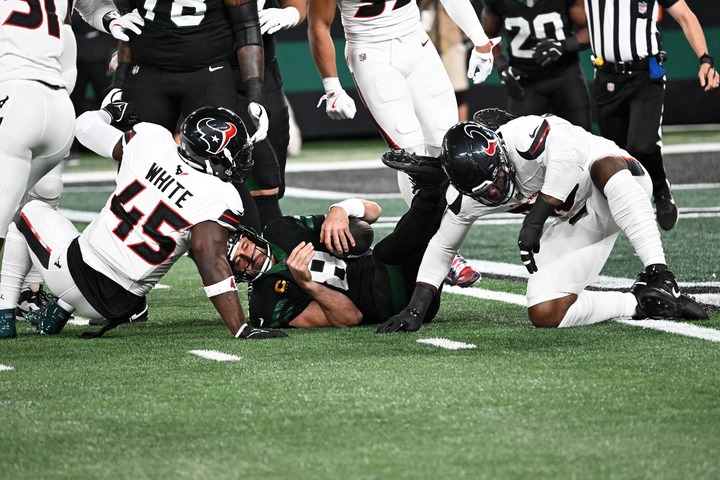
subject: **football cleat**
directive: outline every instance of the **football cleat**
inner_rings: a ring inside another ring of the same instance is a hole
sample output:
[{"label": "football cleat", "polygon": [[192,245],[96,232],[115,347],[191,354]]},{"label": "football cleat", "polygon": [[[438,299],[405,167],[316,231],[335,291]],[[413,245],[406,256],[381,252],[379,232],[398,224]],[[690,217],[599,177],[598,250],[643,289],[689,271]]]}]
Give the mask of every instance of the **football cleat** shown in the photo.
[{"label": "football cleat", "polygon": [[29,288],[22,291],[19,298],[15,314],[17,320],[25,320],[26,315],[31,311],[39,309],[58,298],[52,294],[45,292],[41,284],[38,291],[34,292]]},{"label": "football cleat", "polygon": [[445,284],[453,286],[458,286],[463,288],[472,286],[481,279],[481,274],[470,266],[465,259],[457,252],[450,269],[444,281]]},{"label": "football cleat", "polygon": [[0,339],[7,338],[12,338],[16,337],[15,313],[13,308],[8,309],[4,309],[0,310]]},{"label": "football cleat", "polygon": [[630,291],[636,297],[640,311],[633,318],[637,319],[646,317],[655,318],[667,318],[671,317],[682,318],[683,306],[683,299],[674,276],[668,269],[658,269],[653,266],[638,275]]},{"label": "football cleat", "polygon": [[59,333],[63,328],[72,315],[61,307],[60,307],[56,301],[52,301],[39,309],[28,312],[26,316],[27,322],[34,326],[39,334],[48,335],[53,335]]},{"label": "football cleat", "polygon": [[679,213],[672,194],[669,181],[666,180],[665,185],[655,191],[654,198],[656,209],[656,215],[658,224],[662,229],[667,231],[672,229],[676,224],[679,217]]}]

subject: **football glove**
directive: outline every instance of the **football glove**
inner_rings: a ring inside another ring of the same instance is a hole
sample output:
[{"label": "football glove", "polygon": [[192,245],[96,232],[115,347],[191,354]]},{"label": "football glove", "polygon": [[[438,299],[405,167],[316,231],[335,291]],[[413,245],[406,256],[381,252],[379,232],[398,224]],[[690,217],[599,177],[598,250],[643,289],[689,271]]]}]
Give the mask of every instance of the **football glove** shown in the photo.
[{"label": "football glove", "polygon": [[261,339],[280,338],[284,338],[288,336],[286,333],[278,330],[269,330],[258,328],[254,328],[250,327],[246,322],[238,331],[235,336],[235,338],[246,339]]},{"label": "football glove", "polygon": [[267,137],[269,126],[269,119],[266,111],[264,107],[258,103],[252,101],[248,106],[247,111],[256,127],[256,132],[250,139],[250,143],[257,143],[263,140]]},{"label": "football glove", "polygon": [[492,71],[494,59],[492,48],[500,43],[501,39],[499,36],[490,40],[491,47],[491,51],[487,53],[480,53],[474,48],[472,49],[468,65],[467,77],[472,79],[474,84],[479,84],[485,81]]},{"label": "football glove", "polygon": [[105,96],[101,102],[100,108],[102,109],[109,104],[113,102],[122,101],[122,88],[111,88]]},{"label": "football glove", "polygon": [[299,11],[293,7],[288,7],[284,8],[270,8],[264,9],[259,12],[259,18],[261,30],[261,34],[273,34],[279,31],[288,29],[297,25],[300,19]]},{"label": "football glove", "polygon": [[577,52],[580,48],[580,44],[576,36],[572,36],[564,40],[558,40],[545,38],[539,41],[533,48],[533,60],[542,67],[547,67],[558,61],[566,52]]},{"label": "football glove", "polygon": [[[111,121],[111,125],[117,125],[122,124],[130,127],[136,123],[137,123],[137,117],[128,113],[128,102],[116,101],[106,105],[101,109],[110,115]],[[133,123],[133,117],[135,121]]]},{"label": "football glove", "polygon": [[512,66],[507,65],[503,70],[499,72],[500,78],[507,91],[509,96],[515,98],[522,98],[524,95],[524,90],[519,81],[524,75],[518,71],[514,70]]},{"label": "football glove", "polygon": [[346,93],[344,89],[340,89],[329,93],[327,93],[321,97],[317,105],[318,108],[326,100],[326,112],[329,118],[335,120],[350,119],[354,118],[357,110],[354,100]]},{"label": "football glove", "polygon": [[137,9],[134,9],[133,11],[117,18],[111,21],[109,25],[109,33],[118,40],[128,42],[130,37],[125,33],[128,29],[138,35],[139,35],[143,32],[139,27],[144,25],[144,20],[139,13]]},{"label": "football glove", "polygon": [[535,273],[538,269],[534,257],[534,253],[539,253],[540,247],[540,241],[543,231],[543,224],[539,225],[528,223],[526,218],[520,231],[518,239],[518,246],[520,250],[520,256],[522,262],[530,274]]},{"label": "football glove", "polygon": [[413,332],[418,331],[422,323],[419,313],[417,310],[407,308],[383,323],[377,328],[376,333],[394,333],[400,331]]}]

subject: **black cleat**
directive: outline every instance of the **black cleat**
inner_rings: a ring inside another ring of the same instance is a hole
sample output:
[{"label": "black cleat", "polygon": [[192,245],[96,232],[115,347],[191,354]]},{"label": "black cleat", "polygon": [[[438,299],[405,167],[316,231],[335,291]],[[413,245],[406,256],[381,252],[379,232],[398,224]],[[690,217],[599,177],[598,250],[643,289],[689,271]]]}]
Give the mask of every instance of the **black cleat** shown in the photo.
[{"label": "black cleat", "polygon": [[663,230],[670,231],[676,224],[680,216],[671,191],[669,181],[666,180],[664,187],[657,188],[654,194],[654,199],[656,207],[656,216],[658,224]]},{"label": "black cleat", "polygon": [[645,272],[640,273],[630,290],[635,296],[638,302],[639,310],[634,318],[639,319],[643,313],[649,318],[682,318],[683,306],[683,301],[674,276],[664,265],[659,268],[652,266],[647,268]]},{"label": "black cleat", "polygon": [[51,302],[39,309],[27,313],[26,318],[27,322],[36,327],[37,333],[45,335],[53,335],[59,333],[64,327],[68,320],[72,317],[71,313],[66,311],[55,302]]}]

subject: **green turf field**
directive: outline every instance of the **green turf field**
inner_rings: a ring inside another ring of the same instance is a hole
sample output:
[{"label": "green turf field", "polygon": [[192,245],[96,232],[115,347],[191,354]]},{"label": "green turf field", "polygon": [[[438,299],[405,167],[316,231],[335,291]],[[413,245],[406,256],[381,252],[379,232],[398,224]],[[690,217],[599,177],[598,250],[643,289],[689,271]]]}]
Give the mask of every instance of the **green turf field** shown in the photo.
[{"label": "green turf field", "polygon": [[[0,341],[0,478],[7,479],[483,479],[720,479],[720,316],[715,309],[709,321],[681,322],[682,334],[616,322],[572,329],[542,330],[531,327],[522,303],[523,278],[489,272],[476,287],[465,290],[493,300],[445,292],[439,317],[415,334],[376,335],[372,326],[343,330],[289,331],[290,338],[255,342],[234,340],[204,294],[192,261],[182,258],[149,296],[150,321],[118,327],[97,340],[80,340],[76,335],[95,328],[72,324],[56,337],[38,337],[25,323],[18,323],[18,339]],[[671,269],[691,292],[718,294],[720,270],[720,185],[676,190],[682,216],[676,229],[662,234]],[[485,223],[474,227],[461,252],[470,260],[519,267],[516,239],[519,223]],[[627,286],[642,267],[625,238],[621,238],[602,275]],[[64,194],[62,208],[97,211],[110,192],[84,189]],[[332,200],[286,197],[281,205],[287,214],[322,212]],[[307,145],[303,155],[336,159],[338,145]],[[384,150],[381,144],[352,145],[348,158],[360,159]],[[404,208],[399,198],[378,199],[386,216],[399,216]],[[107,170],[112,164],[88,157],[70,171]],[[226,354],[226,362],[203,358],[197,350]],[[442,347],[419,341],[443,338]],[[390,230],[379,228],[378,239]]]}]

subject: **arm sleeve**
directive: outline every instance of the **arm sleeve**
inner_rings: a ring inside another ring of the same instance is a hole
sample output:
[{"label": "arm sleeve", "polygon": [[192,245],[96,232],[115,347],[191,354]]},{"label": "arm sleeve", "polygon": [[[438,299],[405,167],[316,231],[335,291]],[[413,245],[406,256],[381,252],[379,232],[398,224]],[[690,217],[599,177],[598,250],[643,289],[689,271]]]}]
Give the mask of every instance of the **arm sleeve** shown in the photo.
[{"label": "arm sleeve", "polygon": [[75,136],[85,147],[106,158],[113,158],[113,151],[118,142],[123,137],[123,132],[110,125],[110,117],[105,111],[87,111],[77,118],[75,124]]},{"label": "arm sleeve", "polygon": [[63,79],[65,80],[68,94],[71,94],[75,86],[77,78],[77,43],[71,25],[67,24],[63,24],[62,29],[62,52],[60,57],[60,61]]},{"label": "arm sleeve", "polygon": [[473,43],[476,46],[485,45],[490,41],[481,25],[477,15],[469,0],[440,0],[447,13]]},{"label": "arm sleeve", "polygon": [[75,7],[85,21],[85,22],[102,32],[108,33],[103,24],[103,18],[107,13],[118,10],[112,0],[77,0]]}]

